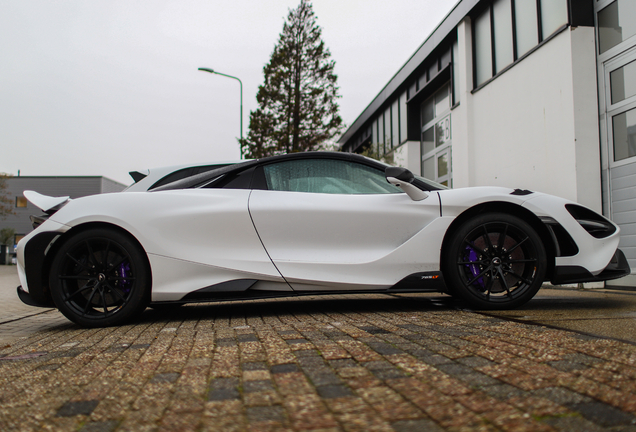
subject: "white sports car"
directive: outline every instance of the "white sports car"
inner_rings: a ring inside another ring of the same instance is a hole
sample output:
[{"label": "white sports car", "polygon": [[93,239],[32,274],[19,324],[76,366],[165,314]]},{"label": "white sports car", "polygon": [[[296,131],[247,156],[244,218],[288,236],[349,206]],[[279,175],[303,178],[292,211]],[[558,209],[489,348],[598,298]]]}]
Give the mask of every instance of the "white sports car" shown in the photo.
[{"label": "white sports car", "polygon": [[463,298],[477,309],[499,309],[516,307],[530,300],[546,279],[555,284],[613,279],[631,272],[622,251],[618,250],[619,230],[615,224],[589,209],[564,199],[532,191],[494,187],[480,187],[450,190],[412,174],[404,168],[391,167],[358,155],[345,153],[315,152],[283,155],[225,166],[157,187],[151,191],[104,194],[70,200],[66,197],[49,197],[25,190],[25,196],[47,214],[32,217],[35,229],[18,244],[19,296],[26,304],[56,308],[79,325],[94,327],[120,324],[135,318],[147,307],[194,302],[310,294],[357,293],[393,293],[439,291]]}]

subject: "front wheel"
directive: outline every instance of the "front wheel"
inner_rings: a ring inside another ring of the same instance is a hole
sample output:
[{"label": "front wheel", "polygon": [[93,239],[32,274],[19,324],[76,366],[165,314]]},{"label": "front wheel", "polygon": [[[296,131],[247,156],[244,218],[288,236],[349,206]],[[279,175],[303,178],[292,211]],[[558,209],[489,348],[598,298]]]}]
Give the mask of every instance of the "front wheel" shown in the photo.
[{"label": "front wheel", "polygon": [[546,253],[540,237],[528,223],[512,215],[501,213],[486,213],[469,219],[453,233],[445,250],[443,258],[444,275],[449,290],[479,309],[505,309],[517,307],[532,299],[543,283],[547,265]]},{"label": "front wheel", "polygon": [[100,327],[123,324],[140,315],[148,303],[150,291],[150,273],[145,254],[137,244],[124,234],[110,229],[90,229],[74,235],[61,246],[53,260],[49,279],[52,298],[59,310],[70,320],[85,327]]}]

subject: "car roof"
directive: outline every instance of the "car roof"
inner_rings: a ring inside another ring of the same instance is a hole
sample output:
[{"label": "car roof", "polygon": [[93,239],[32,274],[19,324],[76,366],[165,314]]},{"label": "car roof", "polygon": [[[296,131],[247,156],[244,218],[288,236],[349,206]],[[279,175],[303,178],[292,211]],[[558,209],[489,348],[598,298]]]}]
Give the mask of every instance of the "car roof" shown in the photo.
[{"label": "car roof", "polygon": [[373,159],[358,154],[341,152],[317,151],[305,152],[292,153],[261,158],[223,167],[198,174],[152,189],[155,191],[181,189],[193,188],[206,183],[222,175],[227,175],[243,171],[257,165],[263,165],[274,162],[278,162],[287,160],[308,159],[332,159],[353,161],[374,167],[383,170],[387,165]]},{"label": "car roof", "polygon": [[[279,162],[288,160],[309,159],[321,159],[344,160],[363,164],[384,171],[389,165],[359,154],[342,152],[318,151],[311,152],[301,152],[272,156],[248,161],[215,169],[166,184],[153,189],[152,192],[159,191],[195,188],[205,185],[222,176],[230,176],[259,165],[264,165],[275,162]],[[414,181],[414,184],[424,190],[430,191],[435,190],[444,189],[445,187],[429,180],[424,179],[417,176]]]}]

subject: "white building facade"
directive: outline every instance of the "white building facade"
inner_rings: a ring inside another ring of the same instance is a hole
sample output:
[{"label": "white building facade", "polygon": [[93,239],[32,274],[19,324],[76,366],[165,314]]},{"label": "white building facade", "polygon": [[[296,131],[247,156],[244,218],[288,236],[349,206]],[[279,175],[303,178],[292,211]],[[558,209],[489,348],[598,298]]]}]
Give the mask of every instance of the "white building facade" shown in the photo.
[{"label": "white building facade", "polygon": [[418,174],[452,187],[481,186],[505,186],[544,192],[570,199],[603,213],[622,227],[621,246],[635,275],[608,283],[636,286],[636,0],[461,0],[418,50],[396,74],[340,139],[342,150],[352,152],[370,151]]}]

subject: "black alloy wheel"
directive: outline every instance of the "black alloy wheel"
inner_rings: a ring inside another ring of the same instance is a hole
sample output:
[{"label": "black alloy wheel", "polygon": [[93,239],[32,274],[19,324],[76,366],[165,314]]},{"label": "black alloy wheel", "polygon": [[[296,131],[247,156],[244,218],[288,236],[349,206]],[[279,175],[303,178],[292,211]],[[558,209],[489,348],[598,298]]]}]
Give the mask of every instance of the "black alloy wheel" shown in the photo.
[{"label": "black alloy wheel", "polygon": [[545,249],[539,236],[531,226],[520,218],[505,213],[487,213],[468,220],[452,235],[444,257],[444,269],[445,279],[449,290],[462,298],[478,309],[505,309],[517,307],[529,301],[536,293],[543,283],[547,267]]},{"label": "black alloy wheel", "polygon": [[106,229],[92,229],[77,234],[64,243],[57,252],[52,264],[49,280],[53,299],[59,310],[70,320],[85,327],[100,327],[123,324],[140,315],[148,303],[150,292],[150,272],[145,254],[138,245],[127,236],[117,231]]}]

